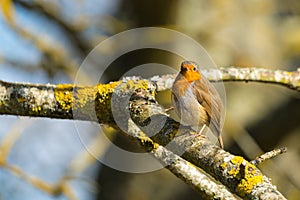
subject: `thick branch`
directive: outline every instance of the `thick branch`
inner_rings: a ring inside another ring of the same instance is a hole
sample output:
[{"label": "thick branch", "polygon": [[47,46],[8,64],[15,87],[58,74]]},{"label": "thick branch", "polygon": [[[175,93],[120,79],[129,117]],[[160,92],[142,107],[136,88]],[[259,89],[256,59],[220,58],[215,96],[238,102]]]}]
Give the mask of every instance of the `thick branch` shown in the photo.
[{"label": "thick branch", "polygon": [[[258,168],[241,157],[233,155],[212,144],[208,141],[202,138],[193,136],[193,131],[188,127],[182,126],[177,122],[170,118],[164,113],[164,109],[155,101],[155,90],[160,90],[163,88],[157,78],[156,83],[148,80],[141,80],[135,77],[130,79],[87,87],[68,85],[42,85],[20,84],[0,82],[0,114],[9,114],[27,116],[35,116],[56,118],[88,120],[97,121],[103,124],[116,125],[123,130],[127,130],[133,126],[127,123],[130,118],[147,134],[151,134],[151,138],[144,136],[140,138],[136,136],[144,148],[156,155],[154,149],[158,149],[156,143],[164,146],[205,171],[225,185],[233,192],[246,199],[271,199],[275,198],[280,199],[285,199],[270,182],[269,178],[263,175]],[[172,171],[176,169],[180,171],[177,167],[177,156],[173,167],[168,168]],[[190,177],[192,180],[187,179],[190,184],[198,181]],[[216,75],[215,81],[221,80]],[[133,137],[129,131],[128,136]],[[181,173],[178,177],[184,177]]]},{"label": "thick branch", "polygon": [[163,113],[163,109],[156,102],[149,98],[150,94],[139,92],[133,96],[130,104],[131,116],[134,121],[138,124],[145,133],[153,135],[153,130],[157,130],[156,134],[151,137],[155,142],[165,146],[173,152],[179,154],[183,158],[204,170],[216,179],[228,187],[233,192],[246,199],[285,199],[281,193],[277,191],[275,186],[271,184],[270,180],[260,172],[258,168],[241,157],[233,155],[212,144],[201,137],[194,137],[195,132],[188,127],[181,125]]},{"label": "thick branch", "polygon": [[[54,118],[67,119],[73,119],[72,107],[77,105],[81,107],[84,106],[84,102],[80,102],[81,106],[78,102],[74,102],[75,98],[73,98],[73,85],[63,84],[65,85],[54,85],[46,84],[48,85],[31,84],[15,83],[13,84],[0,81],[0,113],[4,114],[21,116],[42,117]],[[85,93],[85,97],[79,101],[85,100],[87,102],[92,101],[94,102],[96,92],[93,91],[95,87],[76,87],[77,93]],[[91,120],[87,117],[83,116],[79,119],[84,120]]]},{"label": "thick branch", "polygon": [[233,199],[237,199],[225,186],[213,180],[197,167],[160,145],[156,143],[151,139],[145,135],[137,125],[130,119],[128,119],[128,128],[126,131],[132,139],[137,140],[141,145],[144,149],[150,153],[175,175],[191,186],[198,191],[203,199],[222,199],[226,200]]},{"label": "thick branch", "polygon": [[[153,96],[155,88],[154,85],[146,80],[139,80],[135,82],[131,81],[123,82],[121,81],[108,84],[99,85],[94,87],[75,87],[72,85],[44,85],[22,84],[13,84],[4,82],[0,82],[0,113],[5,114],[10,114],[28,116],[35,116],[57,118],[68,119],[72,119],[75,111],[77,119],[86,120],[90,120],[97,121],[90,114],[91,109],[97,109],[99,115],[97,114],[99,122],[113,125],[113,120],[110,103],[113,90],[120,96],[117,100],[116,105],[122,105],[124,94],[131,94],[131,91],[136,89],[149,92],[150,96]],[[126,131],[129,137],[138,141],[142,146],[171,171],[177,176],[193,187],[206,199],[236,199],[224,186],[211,179],[197,168],[186,161],[153,141],[142,132],[134,123],[128,124],[128,118],[122,116],[127,125]]]}]

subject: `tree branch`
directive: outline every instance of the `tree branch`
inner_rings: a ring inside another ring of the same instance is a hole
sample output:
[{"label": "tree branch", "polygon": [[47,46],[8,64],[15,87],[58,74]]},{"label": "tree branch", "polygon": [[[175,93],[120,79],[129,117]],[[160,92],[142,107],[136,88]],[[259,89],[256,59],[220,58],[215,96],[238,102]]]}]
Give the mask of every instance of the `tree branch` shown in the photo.
[{"label": "tree branch", "polygon": [[[199,167],[229,188],[233,192],[245,199],[271,199],[275,198],[280,199],[285,199],[283,195],[278,191],[275,186],[271,184],[270,180],[260,172],[258,168],[241,157],[233,155],[214,145],[209,141],[201,137],[194,137],[193,134],[197,134],[189,127],[183,126],[163,113],[164,109],[149,97],[151,97],[149,93],[145,91],[139,91],[132,96],[130,106],[131,116],[134,122],[138,124],[145,133],[149,135],[153,135],[153,130],[160,130],[151,138],[156,142],[171,149],[171,151],[177,154],[183,153],[181,157]],[[164,122],[163,127],[160,127],[162,122]],[[150,121],[152,125],[149,125]]]},{"label": "tree branch", "polygon": [[[110,101],[110,97],[113,92],[115,87],[123,81],[113,82],[105,85],[101,84],[94,86],[82,87],[84,86],[74,86],[70,84],[51,85],[49,84],[45,85],[14,83],[7,83],[0,80],[0,114],[7,114],[23,116],[31,116],[55,118],[66,119],[73,119],[72,111],[78,110],[77,119],[84,120],[97,121],[101,123],[107,123],[112,121],[109,115],[103,115],[110,112],[104,107]],[[285,86],[296,91],[300,91],[300,70],[292,72],[277,70],[272,70],[257,68],[222,68],[219,70],[204,70],[202,71],[210,81],[214,82],[223,81],[245,81],[262,82],[278,84]],[[141,80],[133,87],[140,88],[147,88],[149,81],[156,83],[156,91],[163,91],[171,88],[175,77],[175,75],[165,75],[161,76],[155,76],[147,80]],[[97,104],[102,114],[98,116],[101,120],[94,118],[87,113],[80,113],[84,108],[89,107],[96,102],[93,101],[97,98],[101,103]],[[135,79],[136,80],[141,79],[138,77],[128,77],[127,80]]]},{"label": "tree branch", "polygon": [[10,15],[6,17],[6,21],[10,28],[12,29],[22,37],[33,43],[38,50],[42,53],[43,59],[40,65],[51,77],[56,69],[62,70],[65,72],[69,72],[69,76],[75,76],[77,69],[77,64],[74,59],[69,56],[66,48],[58,43],[54,44],[54,40],[50,42],[43,37],[38,37],[28,30],[20,25],[15,19],[13,14],[14,12],[13,4],[11,4]]},{"label": "tree branch", "polygon": [[231,199],[238,199],[238,197],[234,196],[225,186],[213,180],[201,170],[187,161],[155,142],[142,132],[140,128],[130,119],[128,119],[128,129],[126,130],[132,139],[137,140],[145,150],[149,152],[158,160],[168,169],[175,175],[191,186],[199,192],[203,199],[222,199],[226,200]]},{"label": "tree branch", "polygon": [[275,157],[279,155],[287,152],[287,148],[286,147],[282,147],[282,148],[272,150],[272,151],[267,152],[263,154],[258,157],[257,156],[254,160],[250,161],[250,163],[256,166],[257,166],[261,163],[267,160]]},{"label": "tree branch", "polygon": [[[254,82],[270,83],[275,84],[281,85],[300,92],[300,68],[296,71],[291,72],[287,71],[279,70],[275,70],[260,68],[250,68],[228,67],[225,68],[213,69],[205,69],[200,71],[211,81],[214,82],[218,82],[222,81],[227,82],[231,81]],[[162,91],[164,90],[171,89],[174,79],[176,75],[170,75],[156,76],[149,79],[152,81],[157,82],[158,87],[158,91]]]},{"label": "tree branch", "polygon": [[[123,129],[128,137],[137,139],[144,148],[151,153],[164,164],[168,163],[167,168],[175,174],[204,194],[208,196],[212,192],[207,190],[200,180],[207,180],[196,167],[199,167],[226,186],[229,190],[246,199],[285,199],[275,186],[271,184],[270,179],[263,175],[258,168],[241,157],[233,155],[212,144],[206,139],[199,137],[194,137],[195,132],[189,127],[184,126],[170,118],[164,113],[164,109],[155,101],[155,91],[169,88],[168,84],[172,83],[172,79],[166,78],[170,76],[154,77],[149,80],[140,79],[136,77],[131,77],[120,81],[94,86],[76,86],[68,84],[54,85],[38,85],[19,83],[9,83],[0,81],[0,114],[9,114],[21,116],[31,116],[96,121],[102,124],[106,124]],[[277,78],[271,76],[268,78],[260,73],[261,82],[269,82],[282,84],[299,91],[299,72],[282,72],[282,78],[275,70],[271,75],[277,74]],[[232,69],[228,70],[217,70],[207,71],[207,74],[211,73],[210,80],[218,81],[223,80],[241,80],[241,75],[244,69],[235,69],[237,74],[231,74]],[[259,76],[251,77],[244,75],[244,81],[258,81]],[[134,124],[137,124],[142,131],[138,131]],[[214,188],[224,189],[215,184]],[[180,155],[184,160],[172,153]],[[196,166],[190,166],[189,161]],[[134,123],[130,123],[132,119]]]},{"label": "tree branch", "polygon": [[68,35],[72,42],[77,45],[77,46],[84,55],[86,55],[90,49],[91,48],[88,44],[88,42],[84,41],[82,37],[80,35],[80,31],[83,29],[76,29],[74,25],[71,25],[65,22],[62,18],[62,17],[57,14],[57,10],[55,9],[49,9],[49,7],[52,8],[49,4],[51,2],[46,2],[46,3],[42,1],[40,2],[31,2],[16,0],[14,0],[14,3],[18,4],[24,7],[25,8],[39,12],[50,19],[51,20],[58,24]]}]

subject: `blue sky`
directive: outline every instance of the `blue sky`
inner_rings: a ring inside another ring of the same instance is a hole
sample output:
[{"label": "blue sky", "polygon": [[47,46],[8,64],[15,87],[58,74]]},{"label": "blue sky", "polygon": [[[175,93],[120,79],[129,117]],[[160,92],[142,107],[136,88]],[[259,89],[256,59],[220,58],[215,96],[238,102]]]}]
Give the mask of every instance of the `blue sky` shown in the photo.
[{"label": "blue sky", "polygon": [[[74,157],[84,150],[83,146],[78,138],[75,127],[73,122],[68,120],[61,120],[8,116],[0,116],[0,139],[14,131],[18,131],[22,134],[12,149],[8,159],[9,163],[20,167],[29,174],[33,175],[42,179],[49,183],[55,183],[60,177],[66,173],[68,165]],[[56,75],[53,79],[49,78],[43,70],[39,69],[32,71],[23,70],[21,66],[12,66],[5,62],[5,58],[12,61],[21,63],[26,66],[35,65],[40,62],[41,54],[31,42],[21,37],[7,25],[0,14],[0,80],[12,82],[49,83],[71,82],[66,76],[61,74]],[[67,199],[63,196],[53,197],[35,188],[18,177],[10,173],[6,170],[0,168],[0,182],[4,184],[0,188],[0,199],[11,199],[9,200],[30,199],[48,200],[55,199]],[[52,40],[70,49],[72,45],[63,34],[56,26],[38,15],[20,8],[16,6],[16,19],[22,26],[38,35],[38,36]],[[75,1],[78,5],[71,1],[61,1],[64,8],[62,13],[66,19],[71,19],[77,13],[94,17],[111,12],[118,1],[98,1],[94,0],[84,1]],[[91,186],[85,182],[76,180],[70,182],[76,190],[76,195],[81,199],[91,199],[95,193],[91,192]],[[84,176],[95,177],[99,164],[91,167],[81,175]],[[81,122],[85,125],[90,122]]]}]

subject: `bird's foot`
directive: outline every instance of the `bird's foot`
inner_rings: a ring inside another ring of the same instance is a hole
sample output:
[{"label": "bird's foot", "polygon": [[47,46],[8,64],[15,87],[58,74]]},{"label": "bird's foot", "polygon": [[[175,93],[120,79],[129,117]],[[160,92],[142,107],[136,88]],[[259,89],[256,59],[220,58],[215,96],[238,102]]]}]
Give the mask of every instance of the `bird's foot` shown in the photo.
[{"label": "bird's foot", "polygon": [[192,135],[196,138],[197,137],[198,139],[198,137],[203,139],[207,139],[208,138],[204,135],[200,133],[199,133]]},{"label": "bird's foot", "polygon": [[174,107],[172,106],[168,108],[163,111],[166,112],[166,113],[174,109]]}]

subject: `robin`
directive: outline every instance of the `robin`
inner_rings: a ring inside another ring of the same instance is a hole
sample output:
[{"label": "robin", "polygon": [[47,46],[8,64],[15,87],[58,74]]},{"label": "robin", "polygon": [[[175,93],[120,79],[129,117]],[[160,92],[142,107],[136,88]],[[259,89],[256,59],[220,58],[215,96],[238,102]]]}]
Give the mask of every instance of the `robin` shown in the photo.
[{"label": "robin", "polygon": [[176,78],[172,87],[172,103],[176,113],[181,119],[182,124],[191,126],[193,129],[197,130],[202,127],[199,134],[201,134],[206,126],[210,127],[211,131],[218,136],[218,140],[222,149],[224,147],[221,135],[221,123],[222,101],[217,91],[211,83],[199,72],[197,63],[190,61],[182,62],[180,71]]}]

